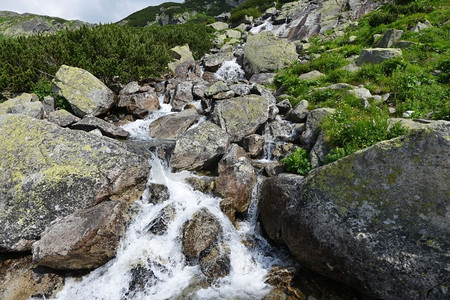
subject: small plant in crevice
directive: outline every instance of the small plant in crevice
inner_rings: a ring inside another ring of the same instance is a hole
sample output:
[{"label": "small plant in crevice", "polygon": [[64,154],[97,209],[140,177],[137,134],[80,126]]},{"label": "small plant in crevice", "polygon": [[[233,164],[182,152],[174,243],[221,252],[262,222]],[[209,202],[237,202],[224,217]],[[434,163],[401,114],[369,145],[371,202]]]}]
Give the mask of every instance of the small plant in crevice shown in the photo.
[{"label": "small plant in crevice", "polygon": [[306,175],[312,168],[309,157],[309,155],[305,149],[301,148],[297,148],[294,152],[288,155],[280,161],[284,164],[284,165],[287,171],[294,173],[296,173],[302,175]]}]

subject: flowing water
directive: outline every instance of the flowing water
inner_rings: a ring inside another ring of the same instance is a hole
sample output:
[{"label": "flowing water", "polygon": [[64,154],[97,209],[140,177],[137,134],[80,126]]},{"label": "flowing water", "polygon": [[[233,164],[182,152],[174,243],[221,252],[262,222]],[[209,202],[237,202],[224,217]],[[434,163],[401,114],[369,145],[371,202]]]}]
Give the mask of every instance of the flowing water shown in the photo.
[{"label": "flowing water", "polygon": [[[66,278],[65,287],[56,295],[57,299],[90,299],[114,300],[129,299],[261,299],[273,288],[265,283],[266,277],[273,264],[280,264],[282,255],[270,247],[266,240],[260,236],[257,220],[257,202],[261,178],[254,189],[253,198],[246,219],[238,223],[236,229],[227,217],[221,211],[219,205],[221,199],[195,190],[185,182],[185,178],[195,176],[187,171],[172,173],[165,163],[153,157],[149,162],[152,166],[147,185],[154,183],[166,185],[170,195],[169,199],[160,204],[149,204],[149,192],[147,188],[141,200],[136,202],[133,209],[137,212],[120,243],[116,258],[82,278]],[[201,285],[203,276],[198,265],[193,265],[186,260],[182,250],[183,225],[192,218],[193,213],[206,208],[221,224],[223,231],[222,241],[230,250],[230,271],[228,276],[219,279],[210,286]],[[145,141],[151,139],[148,135],[148,125],[159,116],[169,113],[169,107],[164,107],[163,111],[152,114],[149,118],[131,123],[122,127],[131,132],[132,139]],[[168,224],[167,230],[159,236],[148,231],[149,224],[156,219],[163,209],[168,206],[174,207],[174,219]]]},{"label": "flowing water", "polygon": [[245,78],[245,73],[241,66],[236,62],[236,58],[232,60],[224,62],[215,74],[218,79],[226,81],[228,80],[236,82]]}]

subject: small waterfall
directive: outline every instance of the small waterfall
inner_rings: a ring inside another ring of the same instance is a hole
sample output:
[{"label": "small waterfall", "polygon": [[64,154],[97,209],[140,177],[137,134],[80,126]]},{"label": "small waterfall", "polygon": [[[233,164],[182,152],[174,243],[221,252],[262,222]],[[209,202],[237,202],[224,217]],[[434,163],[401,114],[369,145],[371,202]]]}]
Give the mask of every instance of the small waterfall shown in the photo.
[{"label": "small waterfall", "polygon": [[274,27],[272,23],[271,22],[271,17],[270,17],[265,20],[264,20],[262,24],[254,27],[250,30],[250,33],[254,34],[258,34],[258,33],[266,31],[270,31],[274,30]]},{"label": "small waterfall", "polygon": [[217,71],[215,74],[216,76],[219,80],[228,81],[232,81],[236,82],[245,78],[245,73],[244,71],[238,63],[236,63],[236,59],[234,59],[229,61],[225,61]]}]

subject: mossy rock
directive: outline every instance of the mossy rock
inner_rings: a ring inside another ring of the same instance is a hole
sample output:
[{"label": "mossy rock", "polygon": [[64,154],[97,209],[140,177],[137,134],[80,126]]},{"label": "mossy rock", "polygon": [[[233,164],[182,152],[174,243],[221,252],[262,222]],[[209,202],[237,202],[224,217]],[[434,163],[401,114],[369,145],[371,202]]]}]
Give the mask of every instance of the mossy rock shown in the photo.
[{"label": "mossy rock", "polygon": [[138,200],[144,188],[149,169],[147,158],[131,153],[125,145],[108,138],[100,137],[84,132],[62,128],[54,124],[21,115],[6,114],[0,117],[0,190],[0,252],[29,250],[32,242],[38,239],[41,233],[54,219],[68,215],[79,209],[87,208],[97,203],[110,199]]},{"label": "mossy rock", "polygon": [[299,262],[321,274],[350,285],[375,298],[396,299],[400,296],[409,299],[424,299],[431,291],[435,300],[449,298],[448,284],[450,277],[448,266],[450,243],[450,192],[448,184],[450,180],[450,122],[441,121],[426,128],[414,130],[408,135],[380,143],[323,167],[314,170],[305,177],[293,175],[285,175],[269,179],[263,185],[260,205],[262,222],[270,238],[286,245]]}]

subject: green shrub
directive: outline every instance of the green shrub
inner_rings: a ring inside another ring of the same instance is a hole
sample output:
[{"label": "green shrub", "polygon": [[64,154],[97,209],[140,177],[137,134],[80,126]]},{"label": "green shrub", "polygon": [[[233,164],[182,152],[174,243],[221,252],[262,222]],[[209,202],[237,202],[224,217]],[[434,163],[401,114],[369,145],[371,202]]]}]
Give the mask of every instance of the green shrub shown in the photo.
[{"label": "green shrub", "polygon": [[288,155],[284,158],[281,160],[285,166],[286,170],[290,172],[295,173],[302,175],[306,175],[312,168],[309,158],[309,156],[305,149],[301,148],[297,148],[294,152]]}]

